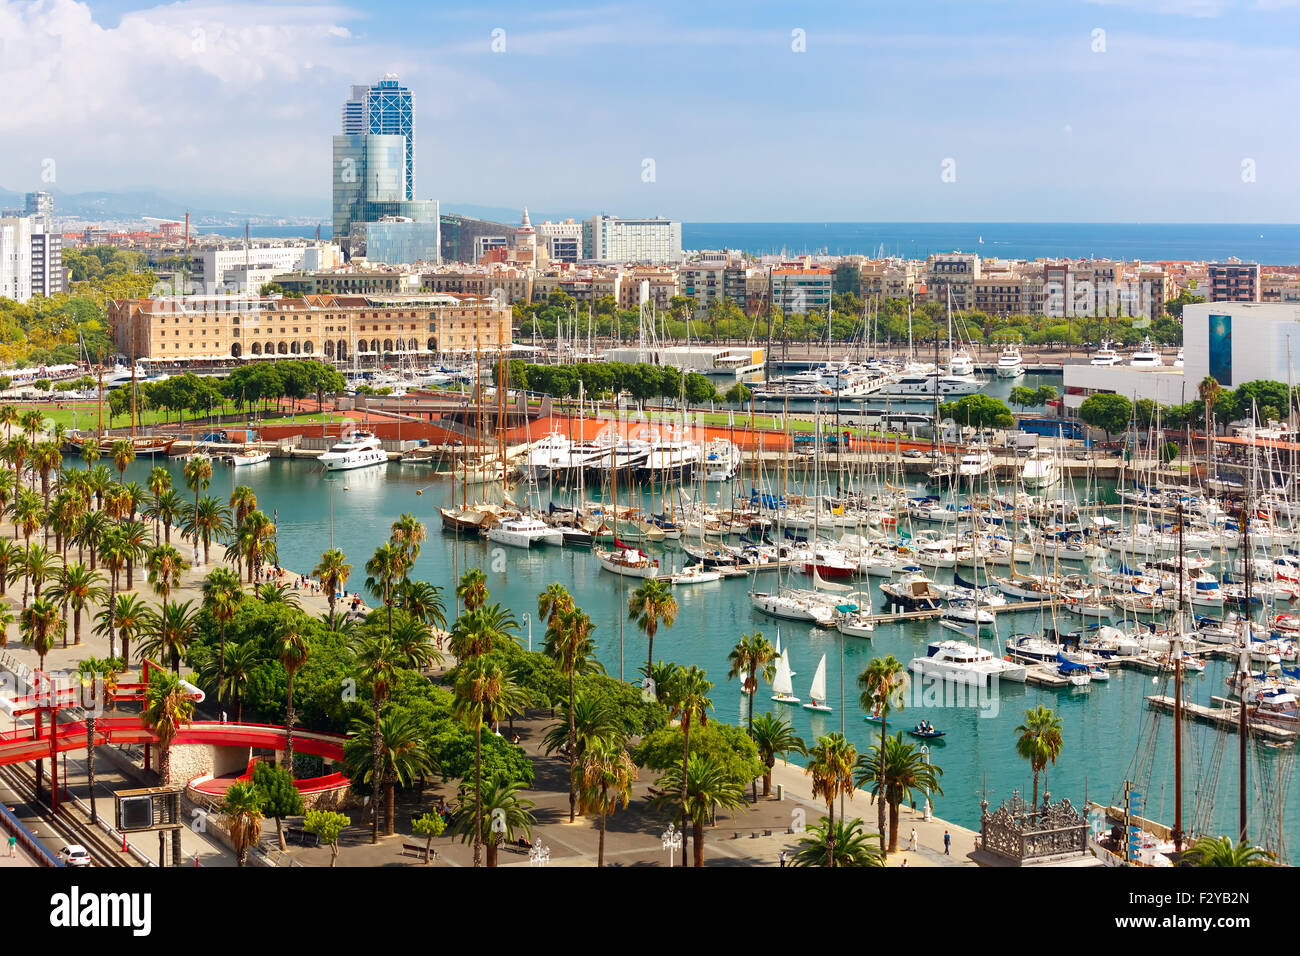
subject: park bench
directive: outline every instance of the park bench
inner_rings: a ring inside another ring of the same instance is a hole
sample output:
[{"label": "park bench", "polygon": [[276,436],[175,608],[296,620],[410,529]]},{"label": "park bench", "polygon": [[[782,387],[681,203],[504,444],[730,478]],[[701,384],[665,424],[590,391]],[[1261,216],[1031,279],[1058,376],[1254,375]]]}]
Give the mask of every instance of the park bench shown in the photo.
[{"label": "park bench", "polygon": [[285,827],[285,837],[287,843],[299,845],[305,847],[316,847],[320,845],[320,838],[319,834],[309,832],[299,827]]},{"label": "park bench", "polygon": [[[423,860],[426,850],[426,842],[408,842],[404,841],[402,844],[402,855],[406,855],[408,852],[413,853]],[[437,851],[434,849],[430,851],[430,859],[436,858]]]}]

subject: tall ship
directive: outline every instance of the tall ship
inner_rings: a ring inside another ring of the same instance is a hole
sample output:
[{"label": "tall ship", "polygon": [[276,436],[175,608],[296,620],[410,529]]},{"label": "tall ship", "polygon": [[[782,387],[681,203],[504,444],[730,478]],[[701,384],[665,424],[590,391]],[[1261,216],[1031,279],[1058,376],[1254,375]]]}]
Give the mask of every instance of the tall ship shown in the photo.
[{"label": "tall ship", "polygon": [[388,463],[388,458],[381,441],[372,434],[365,432],[361,432],[339,441],[317,459],[327,471],[348,470]]},{"label": "tall ship", "polygon": [[98,447],[101,457],[109,457],[116,442],[125,440],[130,443],[136,458],[166,456],[177,438],[169,436],[102,436],[97,440],[93,434],[82,435],[74,434],[64,438],[64,451],[79,454],[86,445],[98,443]]}]

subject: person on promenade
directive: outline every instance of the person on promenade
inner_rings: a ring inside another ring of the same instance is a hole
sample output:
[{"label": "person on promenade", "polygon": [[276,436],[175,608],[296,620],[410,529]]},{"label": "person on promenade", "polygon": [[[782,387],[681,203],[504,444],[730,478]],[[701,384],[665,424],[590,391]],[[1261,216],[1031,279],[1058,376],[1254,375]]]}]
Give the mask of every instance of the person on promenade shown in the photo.
[{"label": "person on promenade", "polygon": [[917,851],[917,844],[918,836],[915,827],[913,827],[910,832],[909,849],[911,851]]},{"label": "person on promenade", "polygon": [[944,855],[950,855],[950,845],[951,839],[949,831],[945,830],[944,839]]},{"label": "person on promenade", "polygon": [[8,838],[8,854],[11,858],[16,857],[16,846],[17,840],[15,834],[10,834]]}]

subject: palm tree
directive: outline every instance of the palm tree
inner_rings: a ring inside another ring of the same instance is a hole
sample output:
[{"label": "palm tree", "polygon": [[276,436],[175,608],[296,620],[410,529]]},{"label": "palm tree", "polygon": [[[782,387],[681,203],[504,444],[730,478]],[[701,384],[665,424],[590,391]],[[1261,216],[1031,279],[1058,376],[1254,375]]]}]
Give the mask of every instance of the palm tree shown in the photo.
[{"label": "palm tree", "polygon": [[826,817],[822,817],[817,825],[809,829],[807,835],[799,841],[799,845],[790,862],[791,867],[881,867],[885,866],[883,854],[873,843],[879,835],[864,832],[863,822],[857,817],[847,823],[842,820],[833,822]]},{"label": "palm tree", "polygon": [[549,625],[551,621],[558,613],[572,609],[575,605],[572,597],[564,586],[557,582],[550,585],[538,595],[538,620]]},{"label": "palm tree", "polygon": [[[124,666],[120,659],[112,658],[102,659],[91,657],[79,661],[77,669],[81,677],[81,704],[86,715],[87,743],[87,772],[91,825],[98,825],[97,807],[95,797],[95,733],[97,716],[107,702],[109,708],[115,704],[110,695],[111,691],[116,685],[117,674]],[[88,686],[92,688],[91,700],[86,698],[86,691]],[[102,679],[102,686],[96,683]]]},{"label": "palm tree", "polygon": [[408,577],[402,580],[397,587],[397,605],[413,618],[430,627],[445,628],[446,620],[441,588],[426,581],[413,580]]},{"label": "palm tree", "polygon": [[669,701],[669,696],[668,692],[674,678],[681,666],[675,662],[665,662],[661,659],[647,671],[644,665],[639,669],[649,680],[655,694],[656,701],[667,708]]},{"label": "palm tree", "polygon": [[154,547],[147,552],[146,561],[149,582],[160,596],[164,605],[168,600],[171,591],[180,586],[182,574],[190,567],[175,547],[165,544]]},{"label": "palm tree", "polygon": [[180,661],[193,639],[197,624],[197,611],[192,608],[194,602],[190,600],[182,603],[170,602],[162,605],[158,612],[149,612],[146,626],[150,635],[141,643],[140,652],[143,657],[152,657],[157,660],[164,658],[169,659],[172,672],[179,676]]},{"label": "palm tree", "polygon": [[94,495],[97,508],[103,508],[105,497],[114,483],[111,472],[105,465],[97,465],[89,473],[87,481]]},{"label": "palm tree", "polygon": [[899,808],[903,801],[913,799],[916,792],[943,794],[938,779],[942,774],[942,770],[925,759],[918,748],[905,741],[903,734],[899,733],[886,739],[883,751],[879,745],[873,745],[868,753],[860,755],[856,763],[856,782],[859,787],[869,788],[878,803],[885,802],[889,808],[889,853],[898,851],[898,826]]},{"label": "palm tree", "polygon": [[226,641],[226,627],[234,617],[245,596],[239,575],[227,568],[217,566],[203,580],[202,591],[203,604],[219,625],[220,673],[224,677],[224,648]]},{"label": "palm tree", "polygon": [[[378,734],[374,733],[375,724],[371,715],[362,715],[353,722],[352,735],[344,745],[344,761],[352,778],[369,782],[374,795],[383,792],[385,809],[384,834],[391,836],[395,830],[395,790],[398,785],[405,787],[430,769],[432,761],[424,740],[422,727],[414,714],[406,710],[394,710],[380,716]],[[380,773],[374,774],[373,753],[377,748],[380,755]]]},{"label": "palm tree", "polygon": [[12,437],[5,444],[5,458],[12,463],[13,469],[20,479],[32,453],[32,445],[26,437],[21,435]]},{"label": "palm tree", "polygon": [[1040,705],[1025,712],[1025,722],[1017,727],[1015,732],[1020,735],[1016,745],[1017,754],[1030,762],[1033,775],[1033,800],[1031,806],[1036,808],[1040,773],[1050,764],[1054,765],[1063,748],[1062,722],[1051,709]]},{"label": "palm tree", "polygon": [[[367,637],[356,649],[355,664],[362,680],[370,686],[372,703],[372,726],[379,726],[384,702],[400,667],[399,654],[390,638],[382,637]],[[376,785],[372,789],[373,818],[372,825],[372,844],[378,842],[378,831],[382,797],[380,788]],[[380,781],[382,755],[379,735],[372,735],[372,781]]]},{"label": "palm tree", "polygon": [[646,634],[648,640],[647,669],[651,668],[653,661],[653,641],[660,622],[671,629],[678,612],[678,605],[667,582],[652,578],[644,580],[631,595],[629,603],[629,619],[635,621],[639,629]]},{"label": "palm tree", "polygon": [[[590,639],[595,626],[588,615],[576,608],[553,611],[549,620],[545,636],[544,653],[556,662],[560,671],[565,674],[568,684],[568,699],[573,700],[575,672],[588,667],[596,646]],[[569,707],[568,757],[570,782],[569,800],[570,808],[570,822],[574,821],[576,813],[577,793],[575,770],[577,758],[573,719],[573,708]],[[539,599],[539,615],[541,603]]]},{"label": "palm tree", "polygon": [[[856,682],[862,691],[859,702],[864,709],[880,718],[880,748],[884,747],[887,716],[895,709],[904,709],[904,692],[907,685],[907,672],[903,664],[891,655],[873,658],[859,676]],[[877,800],[877,820],[882,853],[885,847],[886,812],[884,802]],[[884,788],[882,782],[879,786],[879,792],[883,792]]]},{"label": "palm tree", "polygon": [[387,542],[377,547],[371,559],[366,562],[365,569],[367,576],[365,584],[367,589],[380,595],[382,603],[386,606],[388,637],[392,638],[392,613],[394,598],[394,590],[398,582],[405,576],[408,566],[405,553],[396,545],[391,542]]},{"label": "palm tree", "polygon": [[[656,781],[656,785],[664,790],[664,796],[654,798],[652,805],[663,806],[669,804],[672,791],[680,791],[685,811],[684,821],[689,818],[694,842],[694,865],[702,868],[704,861],[704,843],[705,827],[715,819],[718,810],[736,811],[745,809],[744,784],[732,778],[719,758],[711,754],[692,753],[682,767],[672,766]],[[683,863],[685,863],[686,835],[683,830]]]},{"label": "palm tree", "polygon": [[194,704],[188,693],[181,686],[178,675],[160,670],[151,670],[149,682],[145,694],[145,706],[141,716],[143,725],[151,731],[157,739],[159,748],[159,775],[165,786],[170,782],[170,747],[181,726],[190,722],[193,716]]},{"label": "palm tree", "polygon": [[135,562],[142,559],[145,555],[149,544],[149,532],[147,526],[137,520],[127,520],[119,522],[118,528],[126,558],[125,568],[126,574],[126,589],[130,591],[133,587],[133,573]]},{"label": "palm tree", "polygon": [[766,768],[766,772],[763,776],[763,797],[770,795],[772,772],[778,755],[783,756],[791,752],[803,754],[806,750],[806,744],[802,738],[794,734],[791,724],[786,718],[778,714],[764,713],[755,719],[751,727],[751,732],[760,757]]},{"label": "palm tree", "polygon": [[51,486],[50,479],[51,473],[57,471],[62,464],[62,456],[58,443],[51,441],[45,441],[36,445],[33,450],[32,465],[40,476],[41,492],[45,507],[48,511]]},{"label": "palm tree", "polygon": [[146,483],[150,493],[150,515],[155,521],[155,542],[161,537],[161,530],[157,508],[157,504],[162,497],[172,489],[172,482],[171,475],[167,468],[157,464],[151,471]]},{"label": "palm tree", "polygon": [[263,794],[252,782],[236,782],[227,789],[218,811],[225,818],[228,830],[237,855],[237,867],[246,866],[248,850],[261,840],[263,816]]},{"label": "palm tree", "polygon": [[286,584],[275,581],[264,581],[254,589],[253,596],[263,603],[268,604],[280,604],[295,609],[300,609],[301,602],[296,592]]},{"label": "palm tree", "polygon": [[708,696],[713,684],[707,680],[705,671],[691,664],[674,672],[667,694],[671,717],[678,719],[683,735],[683,759],[680,783],[681,822],[683,833],[683,864],[685,864],[688,845],[686,830],[688,817],[687,798],[688,761],[690,754],[690,733],[692,724],[697,720],[701,726],[707,725],[708,713],[714,706]]},{"label": "palm tree", "polygon": [[242,722],[242,707],[253,672],[262,660],[260,649],[256,641],[250,640],[240,644],[230,644],[223,649],[224,667],[223,682],[219,687],[219,696],[234,703],[236,724]]},{"label": "palm tree", "polygon": [[0,514],[7,510],[17,491],[17,477],[14,471],[6,468],[0,470]]},{"label": "palm tree", "polygon": [[477,607],[460,615],[454,624],[450,633],[449,650],[459,661],[488,653],[499,643],[518,639],[514,634],[519,626],[512,612],[498,604]]},{"label": "palm tree", "polygon": [[39,658],[39,669],[44,670],[44,658],[53,647],[61,620],[57,603],[46,599],[36,598],[19,614],[20,630],[23,646],[34,648]]},{"label": "palm tree", "polygon": [[125,469],[136,457],[133,444],[128,439],[118,439],[111,444],[110,455],[119,473],[119,483],[123,483]]},{"label": "palm tree", "polygon": [[476,867],[480,865],[483,818],[481,747],[482,727],[500,717],[499,706],[505,692],[506,676],[498,663],[481,656],[464,661],[458,668],[454,689],[455,697],[454,712],[475,735],[475,774],[474,779],[475,805],[473,847],[473,860]]},{"label": "palm tree", "polygon": [[117,594],[105,606],[97,617],[98,622],[94,629],[95,634],[108,634],[110,638],[110,656],[115,656],[114,635],[120,635],[122,642],[122,659],[124,663],[123,669],[130,669],[130,641],[141,634],[149,625],[152,613],[149,607],[135,594]]},{"label": "palm tree", "polygon": [[[829,824],[828,839],[834,839],[834,802],[842,794],[852,799],[854,787],[852,773],[857,754],[856,750],[841,734],[834,733],[818,737],[814,746],[809,752],[810,761],[804,770],[813,780],[812,796],[823,798],[827,803]],[[835,866],[836,850],[832,844],[828,851],[832,866]]]},{"label": "palm tree", "polygon": [[320,561],[312,571],[312,576],[320,581],[327,590],[330,615],[334,614],[338,596],[345,586],[352,571],[352,565],[347,563],[344,552],[338,549],[331,549],[322,553]]},{"label": "palm tree", "polygon": [[7,589],[7,585],[11,577],[11,571],[19,566],[24,559],[25,549],[20,545],[6,538],[0,540],[0,597],[5,597]]},{"label": "palm tree", "polygon": [[13,428],[20,424],[20,413],[17,407],[11,404],[6,404],[0,408],[0,425],[4,426],[6,430],[6,438],[12,437]]},{"label": "palm tree", "polygon": [[245,485],[239,485],[232,491],[228,503],[233,513],[235,530],[242,528],[244,521],[250,514],[258,509],[258,500],[253,489]]},{"label": "palm tree", "polygon": [[39,599],[45,582],[56,572],[59,566],[57,555],[39,544],[29,544],[23,551],[20,564],[9,573],[15,576],[22,574],[24,582],[22,605],[26,609],[30,587],[33,597]]},{"label": "palm tree", "polygon": [[1272,852],[1244,843],[1234,844],[1230,837],[1200,837],[1182,858],[1186,861],[1200,867],[1270,867],[1277,866],[1276,857]]},{"label": "palm tree", "polygon": [[184,519],[183,532],[197,543],[201,541],[203,548],[203,561],[206,565],[210,559],[210,546],[213,541],[222,542],[228,539],[231,530],[230,521],[230,510],[223,502],[210,495],[196,496],[195,507],[187,512]]},{"label": "palm tree", "polygon": [[[213,471],[211,458],[206,455],[197,455],[187,459],[183,471],[184,479],[187,487],[194,495],[194,513],[199,511],[199,494],[208,488]],[[198,542],[198,537],[193,537],[196,547]]]},{"label": "palm tree", "polygon": [[[748,698],[748,733],[752,739],[754,735],[754,702],[760,674],[764,680],[771,682],[775,674],[777,654],[774,648],[759,631],[741,637],[728,656],[730,665],[729,680],[743,675],[742,687]],[[754,802],[757,802],[757,781],[754,781]]]},{"label": "palm tree", "polygon": [[1207,434],[1211,434],[1214,406],[1225,390],[1213,376],[1208,375],[1197,385],[1198,395],[1205,407],[1205,421]]},{"label": "palm tree", "polygon": [[472,568],[463,573],[456,589],[456,595],[464,604],[466,611],[473,611],[486,604],[488,597],[488,590],[486,584],[486,576],[481,568]]},{"label": "palm tree", "polygon": [[285,762],[292,779],[293,771],[293,727],[296,719],[293,695],[295,673],[306,661],[309,655],[309,646],[304,636],[291,619],[285,630],[281,633],[276,650],[279,659],[287,674],[286,725],[286,741]]},{"label": "palm tree", "polygon": [[423,622],[403,613],[395,626],[392,640],[404,668],[422,671],[443,660],[433,641],[429,626]]},{"label": "palm tree", "polygon": [[153,500],[148,514],[155,519],[156,523],[161,525],[164,544],[170,544],[170,533],[173,527],[186,513],[187,504],[175,490],[169,488]]},{"label": "palm tree", "polygon": [[[520,798],[519,794],[525,789],[522,783],[497,779],[487,780],[477,799],[481,800],[481,808],[476,816],[475,809],[478,805],[472,801],[469,792],[471,785],[468,780],[462,781],[453,826],[463,840],[477,838],[486,848],[486,867],[498,866],[498,850],[504,840],[515,841],[516,833],[531,840],[533,826],[536,822],[532,809],[535,805],[533,801]],[[484,825],[476,831],[474,825],[476,818]]]},{"label": "palm tree", "polygon": [[603,867],[607,816],[628,804],[632,785],[637,778],[638,770],[628,753],[622,740],[616,737],[596,739],[586,751],[580,765],[571,766],[571,792],[577,791],[584,814],[597,813],[599,822],[598,867]]},{"label": "palm tree", "polygon": [[90,569],[95,570],[97,566],[96,561],[98,556],[101,543],[113,527],[113,523],[109,515],[101,510],[89,511],[82,519],[74,537],[77,545],[80,559],[83,547],[89,554]]},{"label": "palm tree", "polygon": [[420,553],[421,547],[427,536],[427,528],[412,513],[404,513],[392,524],[390,534],[392,542],[397,545],[405,557],[408,570],[413,566]]},{"label": "palm tree", "polygon": [[20,489],[16,495],[14,504],[11,508],[11,514],[16,527],[23,535],[25,544],[30,544],[31,537],[42,525],[45,519],[45,514],[39,496],[27,489]]},{"label": "palm tree", "polygon": [[51,589],[50,597],[65,606],[65,618],[70,607],[72,613],[74,644],[81,645],[81,616],[91,602],[102,603],[107,596],[103,575],[79,563],[64,564],[58,581]]}]

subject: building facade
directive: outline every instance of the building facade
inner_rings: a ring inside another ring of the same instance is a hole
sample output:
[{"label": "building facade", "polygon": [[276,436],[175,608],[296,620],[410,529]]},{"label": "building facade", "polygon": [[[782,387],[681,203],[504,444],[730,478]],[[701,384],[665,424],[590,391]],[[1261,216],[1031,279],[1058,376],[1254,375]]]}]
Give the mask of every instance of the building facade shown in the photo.
[{"label": "building facade", "polygon": [[29,301],[32,296],[32,220],[26,217],[0,217],[0,297],[11,299],[21,303]]},{"label": "building facade", "polygon": [[415,199],[414,158],[414,99],[412,91],[401,85],[396,74],[389,74],[372,86],[353,86],[342,111],[342,131],[344,135],[396,135],[404,138],[400,199],[411,200]]},{"label": "building facade", "polygon": [[1261,302],[1260,266],[1256,263],[1227,262],[1207,264],[1209,302]]},{"label": "building facade", "polygon": [[601,215],[597,215],[583,222],[583,245],[588,259],[600,262],[632,263],[654,265],[676,265],[682,261],[681,225],[679,221],[660,218],[627,219]]},{"label": "building facade", "polygon": [[309,295],[299,298],[212,296],[166,297],[112,301],[108,309],[109,327],[120,352],[151,361],[207,362],[275,357],[292,358],[314,357],[326,360],[389,360],[405,356],[463,353],[510,347],[512,332],[511,311],[492,297],[421,293],[402,295]]}]

